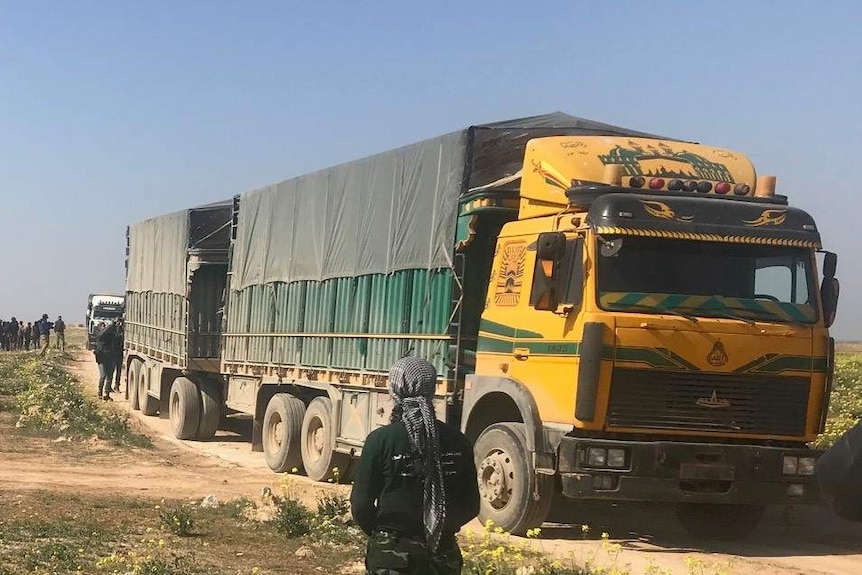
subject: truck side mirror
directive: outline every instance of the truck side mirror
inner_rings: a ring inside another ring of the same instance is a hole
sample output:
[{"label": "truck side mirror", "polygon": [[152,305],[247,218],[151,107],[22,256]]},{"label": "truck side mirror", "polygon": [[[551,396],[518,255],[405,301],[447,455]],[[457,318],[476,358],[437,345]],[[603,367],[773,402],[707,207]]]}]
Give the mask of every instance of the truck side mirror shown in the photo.
[{"label": "truck side mirror", "polygon": [[558,232],[545,232],[538,235],[536,246],[536,263],[530,299],[530,305],[538,310],[549,311],[555,311],[559,304],[560,295],[557,291],[557,281],[558,269],[566,248],[566,239],[565,234]]},{"label": "truck side mirror", "polygon": [[824,252],[823,270],[823,274],[824,278],[835,278],[837,266],[837,254],[830,252]]},{"label": "truck side mirror", "polygon": [[837,254],[823,251],[823,279],[821,284],[820,293],[824,316],[824,322],[826,327],[830,327],[834,322],[836,318],[838,298],[840,289],[839,283],[836,277],[837,263]]},{"label": "truck side mirror", "polygon": [[821,285],[820,292],[824,315],[824,323],[827,328],[833,324],[836,318],[837,312],[837,307],[840,288],[838,279],[834,277],[824,277]]},{"label": "truck side mirror", "polygon": [[537,241],[537,246],[536,248],[538,260],[555,262],[561,259],[565,249],[566,239],[565,235],[561,232],[546,232],[539,234]]}]

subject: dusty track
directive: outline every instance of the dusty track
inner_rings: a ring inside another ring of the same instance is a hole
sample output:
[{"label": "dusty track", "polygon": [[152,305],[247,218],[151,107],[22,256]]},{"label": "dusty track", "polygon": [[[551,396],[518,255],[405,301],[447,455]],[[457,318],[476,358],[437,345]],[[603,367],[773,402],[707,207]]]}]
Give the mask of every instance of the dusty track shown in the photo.
[{"label": "dusty track", "polygon": [[[555,506],[558,514],[591,526],[590,540],[583,541],[579,526],[546,523],[541,544],[548,551],[582,560],[594,557],[598,563],[608,563],[610,559],[596,538],[605,530],[623,549],[616,563],[631,566],[634,574],[641,574],[651,563],[677,573],[689,573],[685,558],[695,558],[708,563],[731,563],[734,575],[834,574],[855,575],[862,573],[862,525],[847,523],[818,508],[773,509],[752,537],[742,542],[709,543],[692,539],[678,526],[670,510],[657,507]],[[252,453],[244,433],[220,432],[212,442],[184,442],[172,438],[168,421],[131,412],[134,421],[154,439],[156,449],[121,451],[96,443],[86,446],[87,457],[45,448],[35,450],[24,447],[4,453],[0,471],[0,489],[43,489],[60,491],[109,491],[153,497],[202,497],[212,492],[221,498],[240,496],[256,497],[264,486],[276,486],[279,478],[268,470],[260,453]],[[94,391],[97,369],[89,353],[82,353],[70,368]],[[319,489],[332,488],[297,477],[300,487],[296,491],[311,499]],[[115,395],[115,408],[128,409],[120,394]],[[479,529],[478,521],[469,527]]]}]

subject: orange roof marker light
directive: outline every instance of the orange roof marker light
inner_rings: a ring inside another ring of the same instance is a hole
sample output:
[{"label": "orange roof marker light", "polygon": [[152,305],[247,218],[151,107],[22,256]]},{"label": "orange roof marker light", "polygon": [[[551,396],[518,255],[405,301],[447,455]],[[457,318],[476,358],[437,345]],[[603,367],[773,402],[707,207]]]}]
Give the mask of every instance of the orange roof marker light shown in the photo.
[{"label": "orange roof marker light", "polygon": [[776,177],[769,175],[763,175],[758,177],[755,192],[755,197],[766,197],[770,198],[775,196],[776,182]]}]

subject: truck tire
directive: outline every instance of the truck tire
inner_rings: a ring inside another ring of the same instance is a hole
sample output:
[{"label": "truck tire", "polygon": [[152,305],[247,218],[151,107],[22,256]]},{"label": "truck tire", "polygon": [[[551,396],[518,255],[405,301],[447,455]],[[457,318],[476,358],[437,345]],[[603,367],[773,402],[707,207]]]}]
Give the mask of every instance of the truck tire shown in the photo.
[{"label": "truck tire", "polygon": [[350,459],[348,455],[339,453],[334,450],[334,443],[331,432],[332,426],[332,409],[331,400],[327,397],[318,397],[311,401],[307,408],[303,419],[301,431],[301,452],[302,460],[307,476],[316,481],[334,481],[341,482],[346,481]]},{"label": "truck tire", "polygon": [[143,362],[137,358],[133,358],[131,361],[126,375],[127,379],[127,392],[130,409],[135,410],[140,409],[139,398],[139,389],[138,382],[139,374],[143,366]]},{"label": "truck tire", "polygon": [[553,477],[535,473],[531,457],[526,447],[523,423],[499,423],[490,426],[482,432],[475,444],[474,453],[481,496],[479,518],[483,523],[489,520],[496,526],[516,535],[524,535],[528,529],[540,526],[547,516],[552,502],[554,488]]},{"label": "truck tire", "polygon": [[301,430],[306,408],[302,401],[291,395],[284,393],[277,393],[270,400],[267,406],[263,422],[262,440],[265,459],[269,467],[275,472],[280,473],[290,471],[294,469],[298,471],[302,466],[302,458],[300,446]]},{"label": "truck tire", "polygon": [[171,388],[169,406],[169,417],[174,436],[179,439],[195,439],[200,419],[200,399],[197,386],[190,380],[184,377],[179,377],[174,380]]},{"label": "truck tire", "polygon": [[678,520],[689,533],[699,538],[717,540],[732,540],[744,538],[754,531],[764,514],[765,506],[759,505],[712,504],[706,503],[679,503],[675,509]]},{"label": "truck tire", "polygon": [[139,373],[138,400],[141,412],[147,416],[154,416],[158,413],[159,407],[159,399],[151,396],[148,391],[149,378],[151,374],[149,370],[142,366]]},{"label": "truck tire", "polygon": [[208,379],[203,379],[199,384],[201,404],[201,410],[199,426],[197,434],[197,439],[202,440],[207,440],[213,438],[219,426],[221,411],[221,386],[215,381]]}]

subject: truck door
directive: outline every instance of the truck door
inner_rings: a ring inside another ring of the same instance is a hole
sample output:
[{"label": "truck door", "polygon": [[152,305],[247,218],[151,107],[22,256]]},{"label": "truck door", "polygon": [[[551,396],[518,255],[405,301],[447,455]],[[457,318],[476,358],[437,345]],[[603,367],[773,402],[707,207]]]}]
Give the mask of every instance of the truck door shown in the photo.
[{"label": "truck door", "polygon": [[227,266],[223,264],[208,264],[202,266],[194,272],[189,293],[189,323],[188,358],[218,358],[220,353],[221,322],[224,305],[224,298],[227,275]]},{"label": "truck door", "polygon": [[538,239],[536,235],[500,238],[491,287],[480,333],[477,373],[508,377],[525,385],[533,395],[544,421],[570,423],[573,416],[578,367],[579,338],[582,327],[580,316],[582,285],[583,248],[582,240],[575,237],[564,238],[560,256],[557,301],[553,310],[543,308],[539,301],[542,282],[538,276],[542,264],[537,259],[536,247]]}]

